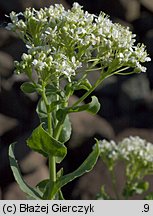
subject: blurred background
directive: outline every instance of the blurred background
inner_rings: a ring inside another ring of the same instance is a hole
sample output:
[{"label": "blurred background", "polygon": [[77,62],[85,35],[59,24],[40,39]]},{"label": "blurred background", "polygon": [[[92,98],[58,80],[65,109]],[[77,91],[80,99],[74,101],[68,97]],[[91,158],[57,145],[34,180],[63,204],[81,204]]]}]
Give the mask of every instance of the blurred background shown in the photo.
[{"label": "blurred background", "polygon": [[[26,146],[25,141],[32,131],[39,123],[35,110],[38,100],[38,96],[34,94],[24,95],[20,90],[20,85],[27,79],[23,76],[18,76],[14,74],[13,60],[19,60],[22,53],[26,50],[24,45],[13,33],[6,31],[4,27],[8,21],[5,15],[10,13],[12,10],[18,12],[22,11],[27,7],[34,7],[38,9],[42,7],[57,3],[63,4],[65,8],[70,8],[74,1],[68,0],[8,0],[6,1],[0,0],[0,137],[0,199],[26,199],[25,195],[22,193],[16,184],[9,166],[8,155],[8,147],[10,143],[17,141],[15,153],[18,160],[19,160],[22,173],[26,181],[33,186],[42,180],[48,177],[48,172],[47,161],[38,154],[30,151]],[[62,164],[65,173],[70,172],[77,168],[90,152],[94,143],[94,137],[99,139],[118,140],[131,135],[137,135],[153,143],[153,62],[145,64],[148,72],[125,77],[119,76],[114,76],[106,80],[94,93],[99,99],[101,103],[101,108],[97,116],[93,116],[87,113],[78,113],[70,116],[72,123],[73,131],[71,139],[67,144],[68,148],[68,154]],[[153,60],[153,0],[85,0],[76,1],[84,6],[84,10],[97,14],[102,11],[110,15],[113,22],[118,22],[125,26],[129,26],[133,33],[137,34],[137,41],[146,44],[149,55]],[[106,190],[113,195],[111,181],[110,177],[105,167],[100,160],[99,160],[94,170],[70,184],[63,189],[64,195],[66,199],[95,199],[96,195],[99,191],[102,184],[106,184]],[[119,164],[116,170],[118,180],[117,184],[118,190],[122,187],[124,180],[123,165]],[[147,177],[150,181],[152,192],[153,190],[153,176]],[[83,93],[80,92],[70,100],[74,101]],[[92,83],[95,79],[94,74],[90,78]],[[133,199],[140,199],[136,195]]]}]

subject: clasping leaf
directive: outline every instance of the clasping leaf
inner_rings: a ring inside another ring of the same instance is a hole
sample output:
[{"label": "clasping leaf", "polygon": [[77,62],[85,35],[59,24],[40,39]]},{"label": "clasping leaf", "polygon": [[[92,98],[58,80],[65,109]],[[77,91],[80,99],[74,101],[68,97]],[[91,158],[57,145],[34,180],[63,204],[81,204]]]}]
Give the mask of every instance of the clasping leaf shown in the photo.
[{"label": "clasping leaf", "polygon": [[30,138],[28,138],[27,143],[28,146],[33,150],[38,152],[42,154],[43,156],[48,157],[49,155],[56,156],[56,162],[59,163],[63,160],[66,155],[67,151],[66,147],[60,142],[55,139],[47,132],[43,129],[42,124],[40,124],[33,132]]},{"label": "clasping leaf", "polygon": [[97,97],[96,96],[92,96],[92,101],[90,103],[83,105],[71,107],[60,109],[58,110],[57,115],[58,120],[60,120],[64,117],[65,117],[66,114],[76,112],[86,111],[92,114],[96,114],[99,110],[100,108],[100,104]]}]

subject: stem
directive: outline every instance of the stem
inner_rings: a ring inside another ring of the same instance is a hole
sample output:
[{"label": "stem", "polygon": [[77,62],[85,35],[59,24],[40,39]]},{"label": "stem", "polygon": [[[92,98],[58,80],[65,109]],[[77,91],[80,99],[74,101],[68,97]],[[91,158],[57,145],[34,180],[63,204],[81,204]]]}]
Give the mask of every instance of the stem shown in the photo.
[{"label": "stem", "polygon": [[[130,67],[126,67],[119,69],[115,71],[111,71],[110,73],[109,69],[107,72],[104,72],[102,69],[100,77],[90,89],[90,90],[83,95],[78,101],[74,103],[72,107],[74,107],[78,105],[82,102],[96,89],[101,83],[104,79],[109,77],[115,74],[120,74],[120,72],[121,72],[128,69]],[[92,67],[89,69],[92,70]]]},{"label": "stem", "polygon": [[[49,108],[49,104],[45,93],[45,86],[43,86],[42,98],[43,98],[46,108],[47,114],[48,128],[48,132],[52,137],[53,132],[52,128],[51,113],[48,108]],[[55,156],[49,155],[49,178],[51,181],[52,182],[56,182],[56,163]],[[52,186],[50,183],[49,190],[49,197],[47,198],[51,199],[51,194]]]},{"label": "stem", "polygon": [[49,177],[51,181],[56,182],[56,163],[55,156],[50,155],[49,158]]},{"label": "stem", "polygon": [[107,75],[103,73],[102,73],[100,77],[90,89],[90,90],[85,93],[80,99],[73,104],[72,108],[76,106],[85,100],[97,87],[106,77]]},{"label": "stem", "polygon": [[64,121],[60,122],[58,122],[58,123],[55,130],[54,134],[54,138],[57,139],[59,138],[63,125]]},{"label": "stem", "polygon": [[121,73],[120,72],[124,71],[128,69],[129,69],[129,67],[126,67],[122,68],[114,72],[114,74],[125,75],[127,75],[132,73],[134,72],[129,72],[125,74]]},{"label": "stem", "polygon": [[120,200],[118,192],[116,187],[116,183],[115,174],[113,170],[110,171],[111,176],[112,184],[114,192],[116,196],[116,199],[119,200]]},{"label": "stem", "polygon": [[47,117],[48,125],[48,132],[51,136],[52,134],[52,128],[51,117],[51,113],[47,113]]},{"label": "stem", "polygon": [[[62,130],[65,119],[67,115],[68,114],[64,115],[61,121],[58,121],[58,122],[54,131],[54,137],[57,141],[58,140]],[[63,107],[67,107],[68,106],[68,102],[66,101],[63,105]]]},{"label": "stem", "polygon": [[[82,102],[82,100],[83,102],[85,98],[89,96],[100,83],[105,79],[107,75],[105,74],[101,74],[101,76],[90,89],[90,90],[83,95],[78,101],[73,104],[72,108],[76,106]],[[57,139],[58,139],[62,129],[65,118],[63,118],[62,121],[58,122],[54,132],[54,138]],[[67,106],[67,103],[66,104]]]},{"label": "stem", "polygon": [[46,108],[47,114],[48,128],[48,132],[51,136],[53,132],[52,129],[51,114],[48,110],[49,106],[49,105],[45,92],[45,87],[43,87],[42,97],[44,101]]},{"label": "stem", "polygon": [[125,70],[129,68],[130,67],[124,67],[126,68],[119,69],[115,71],[111,71],[110,73],[109,69],[107,72],[104,72],[102,69],[100,77],[90,89],[90,90],[83,95],[79,100],[74,103],[72,107],[74,107],[78,105],[82,102],[99,86],[104,79],[109,77],[113,75],[114,74],[118,74],[120,72]]}]

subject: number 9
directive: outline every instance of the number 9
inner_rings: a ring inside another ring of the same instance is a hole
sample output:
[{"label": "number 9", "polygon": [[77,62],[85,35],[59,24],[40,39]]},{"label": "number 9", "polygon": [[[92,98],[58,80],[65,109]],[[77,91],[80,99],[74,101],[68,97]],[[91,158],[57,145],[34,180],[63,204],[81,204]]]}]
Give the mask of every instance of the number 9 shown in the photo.
[{"label": "number 9", "polygon": [[149,204],[144,204],[144,212],[148,212],[149,210]]}]

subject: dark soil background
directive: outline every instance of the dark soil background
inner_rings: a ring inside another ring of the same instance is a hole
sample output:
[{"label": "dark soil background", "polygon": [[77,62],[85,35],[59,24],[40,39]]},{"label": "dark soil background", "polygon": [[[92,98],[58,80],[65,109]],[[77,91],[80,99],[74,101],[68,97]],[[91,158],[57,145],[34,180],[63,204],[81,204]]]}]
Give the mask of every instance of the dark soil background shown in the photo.
[{"label": "dark soil background", "polygon": [[[13,74],[14,69],[13,64],[13,60],[19,60],[21,55],[25,50],[24,44],[11,33],[3,28],[8,21],[5,15],[10,13],[13,10],[17,12],[22,11],[27,7],[33,7],[38,8],[50,5],[56,3],[61,3],[68,9],[74,1],[69,0],[65,1],[59,0],[55,1],[47,0],[8,0],[6,1],[0,0],[0,87],[0,133],[1,137],[0,142],[0,199],[26,199],[25,195],[22,193],[14,181],[14,178],[9,167],[8,154],[8,147],[10,143],[17,141],[16,150],[15,154],[20,163],[22,173],[26,181],[33,186],[43,179],[48,178],[48,172],[47,161],[39,155],[29,150],[26,146],[25,141],[32,131],[39,123],[35,110],[38,100],[37,95],[24,95],[20,90],[20,85],[27,79],[23,76],[18,76]],[[97,116],[92,116],[86,113],[79,113],[71,116],[73,131],[72,137],[68,144],[69,153],[63,163],[65,173],[69,172],[77,168],[90,152],[94,143],[94,137],[101,139],[105,138],[109,140],[113,139],[117,141],[125,137],[132,135],[137,135],[153,143],[153,62],[146,64],[147,72],[145,73],[124,77],[120,76],[114,76],[103,83],[94,93],[99,99],[101,103],[101,109]],[[153,0],[93,0],[86,1],[80,0],[77,2],[84,6],[84,9],[92,13],[99,14],[100,10],[110,15],[112,20],[130,27],[133,32],[137,34],[137,41],[145,43],[150,57],[153,58]],[[70,184],[63,189],[64,195],[66,199],[94,199],[102,184],[106,184],[106,190],[113,196],[111,181],[110,177],[101,161],[98,162],[94,170]],[[118,191],[123,187],[124,179],[123,164],[118,164],[116,171],[118,182]],[[153,175],[149,178],[151,189],[149,190],[153,191]],[[90,78],[92,82],[95,78],[94,74]],[[141,199],[142,197],[135,196],[133,199]],[[77,98],[83,93],[79,92]],[[77,100],[74,96],[71,100]]]}]

